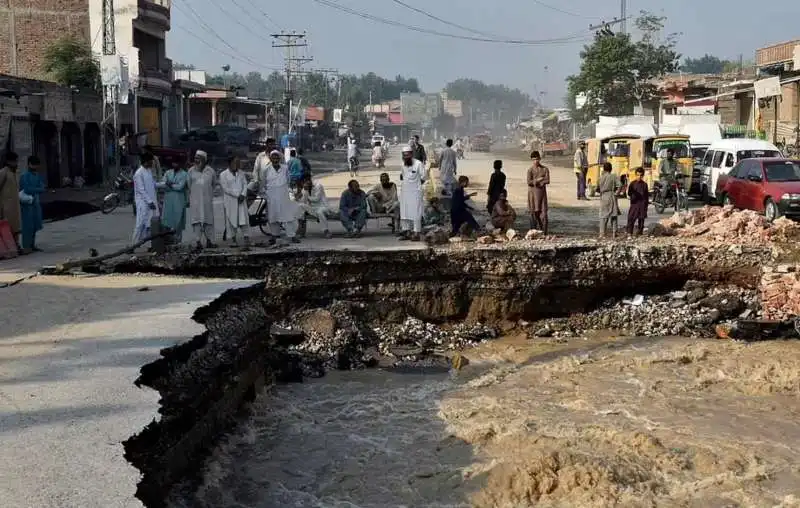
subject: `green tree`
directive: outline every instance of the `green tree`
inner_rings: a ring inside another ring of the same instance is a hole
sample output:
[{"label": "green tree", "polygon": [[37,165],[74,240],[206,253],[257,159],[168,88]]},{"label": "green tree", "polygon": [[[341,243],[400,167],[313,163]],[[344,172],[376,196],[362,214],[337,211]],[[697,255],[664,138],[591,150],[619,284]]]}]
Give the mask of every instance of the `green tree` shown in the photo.
[{"label": "green tree", "polygon": [[684,72],[694,74],[715,74],[722,73],[729,62],[712,55],[706,54],[701,57],[695,59],[687,57],[681,65],[680,69]]},{"label": "green tree", "polygon": [[657,97],[657,89],[654,80],[676,70],[678,66],[679,54],[675,51],[676,33],[661,37],[665,18],[642,12],[635,24],[641,35],[639,40],[635,41],[627,34],[613,33],[598,33],[591,45],[586,45],[581,53],[580,73],[567,78],[569,94],[573,97],[580,93],[586,94],[587,99],[585,107],[573,112],[573,118],[585,121],[594,119],[599,115],[616,116],[630,114],[638,101],[647,102]]},{"label": "green tree", "polygon": [[56,82],[64,86],[78,87],[78,89],[100,91],[100,69],[99,64],[92,53],[90,45],[81,39],[71,36],[64,36],[51,44],[45,52],[43,62],[42,70],[46,73]]}]

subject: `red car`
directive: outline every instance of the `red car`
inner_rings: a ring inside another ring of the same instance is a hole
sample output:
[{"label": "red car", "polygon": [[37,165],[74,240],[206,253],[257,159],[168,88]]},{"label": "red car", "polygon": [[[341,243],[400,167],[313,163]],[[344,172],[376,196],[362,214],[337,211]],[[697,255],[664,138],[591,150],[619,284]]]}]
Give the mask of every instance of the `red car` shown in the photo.
[{"label": "red car", "polygon": [[800,161],[781,158],[755,158],[741,160],[727,175],[721,176],[719,183],[723,204],[736,206],[736,208],[752,210],[764,213],[767,219],[771,221],[781,216],[792,218],[800,218]]}]

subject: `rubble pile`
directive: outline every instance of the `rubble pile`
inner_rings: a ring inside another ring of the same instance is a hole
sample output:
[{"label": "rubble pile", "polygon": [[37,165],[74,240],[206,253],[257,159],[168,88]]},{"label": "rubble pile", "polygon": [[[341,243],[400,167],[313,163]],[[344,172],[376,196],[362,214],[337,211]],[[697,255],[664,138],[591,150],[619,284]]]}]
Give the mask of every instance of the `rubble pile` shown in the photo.
[{"label": "rubble pile", "polygon": [[662,295],[648,296],[637,295],[633,298],[607,301],[596,310],[583,314],[576,314],[566,318],[553,318],[539,321],[528,326],[528,334],[532,337],[568,337],[581,336],[591,331],[611,329],[632,336],[665,336],[676,335],[698,337],[709,337],[714,335],[714,325],[734,319],[755,317],[759,314],[757,292],[734,286],[711,287],[698,281],[689,281],[682,290]]},{"label": "rubble pile", "polygon": [[764,319],[780,321],[794,318],[800,314],[800,266],[792,264],[780,264],[776,266],[765,266],[762,270],[762,275],[759,287]]},{"label": "rubble pile", "polygon": [[732,206],[716,207],[706,206],[695,210],[676,213],[671,217],[661,220],[652,227],[651,235],[658,236],[702,237],[713,241],[726,242],[734,241],[747,244],[762,244],[766,242],[773,242],[784,243],[800,239],[800,224],[782,217],[770,224],[763,215],[751,210],[736,211]]},{"label": "rubble pile", "polygon": [[316,309],[302,312],[290,319],[279,324],[284,328],[301,330],[306,338],[302,343],[292,346],[289,351],[298,357],[304,377],[320,377],[329,369],[347,370],[378,366],[386,367],[447,365],[447,360],[442,354],[446,352],[471,347],[498,336],[498,330],[494,327],[478,323],[460,323],[453,326],[440,326],[409,316],[401,323],[391,323],[375,326],[360,317],[362,304],[338,300],[325,309]]}]

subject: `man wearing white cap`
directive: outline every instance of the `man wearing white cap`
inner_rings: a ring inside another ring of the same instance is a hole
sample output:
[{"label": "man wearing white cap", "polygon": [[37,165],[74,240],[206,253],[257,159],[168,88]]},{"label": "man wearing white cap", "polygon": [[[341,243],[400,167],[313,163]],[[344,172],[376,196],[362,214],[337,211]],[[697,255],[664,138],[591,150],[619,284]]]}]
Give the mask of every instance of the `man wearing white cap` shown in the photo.
[{"label": "man wearing white cap", "polygon": [[195,237],[197,248],[202,248],[205,239],[205,246],[209,248],[215,247],[213,196],[213,190],[218,181],[215,170],[207,165],[207,153],[198,149],[194,158],[194,164],[188,171],[189,189],[189,215]]},{"label": "man wearing white cap", "polygon": [[[402,183],[400,195],[400,217],[402,233],[400,240],[419,240],[422,229],[422,219],[424,211],[424,185],[428,176],[423,163],[413,157],[414,150],[409,145],[402,149],[403,164],[401,170],[400,179]],[[410,233],[413,225],[413,235]]]},{"label": "man wearing white cap", "polygon": [[297,215],[298,211],[297,204],[290,199],[290,191],[289,187],[290,179],[287,165],[282,163],[282,154],[276,150],[269,152],[269,161],[260,155],[256,161],[254,169],[254,182],[258,187],[260,195],[266,200],[268,220],[272,237],[270,243],[274,243],[280,235],[282,226],[288,240],[293,243],[300,243],[296,237],[297,227]]}]

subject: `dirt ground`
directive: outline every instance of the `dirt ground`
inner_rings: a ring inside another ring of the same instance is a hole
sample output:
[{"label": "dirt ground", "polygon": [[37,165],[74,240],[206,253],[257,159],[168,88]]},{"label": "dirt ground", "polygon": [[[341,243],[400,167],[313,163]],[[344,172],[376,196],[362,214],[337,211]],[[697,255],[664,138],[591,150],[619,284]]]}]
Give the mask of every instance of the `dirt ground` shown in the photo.
[{"label": "dirt ground", "polygon": [[[515,149],[507,149],[495,153],[468,153],[466,159],[458,162],[458,174],[470,177],[470,189],[479,193],[473,199],[480,214],[475,214],[479,222],[489,220],[486,211],[486,194],[494,159],[502,159],[507,180],[506,186],[511,204],[518,213],[517,229],[527,230],[530,225],[527,209],[527,191],[526,174],[530,164],[525,153]],[[596,235],[599,229],[599,198],[582,201],[576,200],[576,181],[569,157],[548,158],[543,161],[551,170],[551,183],[548,190],[550,230],[553,235]],[[400,155],[393,152],[385,170],[378,170],[367,165],[366,159],[362,160],[362,170],[356,178],[365,191],[376,184],[382,171],[388,172],[395,183],[399,183]],[[331,207],[336,206],[338,198],[351,178],[348,172],[321,175],[318,180],[324,185]],[[621,198],[620,207],[623,215],[620,219],[620,227],[624,229],[627,210],[627,200]],[[655,213],[651,208],[648,224],[664,217]],[[438,170],[433,169],[431,174],[438,178]]]}]

